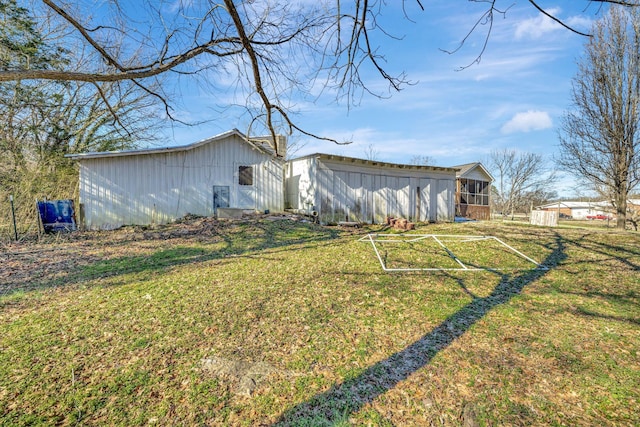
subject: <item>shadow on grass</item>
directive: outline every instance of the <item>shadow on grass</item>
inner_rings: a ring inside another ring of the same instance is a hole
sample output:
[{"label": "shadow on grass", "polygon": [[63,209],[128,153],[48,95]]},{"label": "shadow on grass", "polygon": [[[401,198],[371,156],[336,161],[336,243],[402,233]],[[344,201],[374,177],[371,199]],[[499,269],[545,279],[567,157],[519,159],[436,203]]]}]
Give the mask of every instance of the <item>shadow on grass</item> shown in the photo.
[{"label": "shadow on grass", "polygon": [[101,278],[111,278],[132,274],[156,273],[171,267],[214,260],[228,260],[239,257],[262,256],[263,251],[269,250],[270,256],[278,252],[295,250],[328,244],[341,234],[338,230],[323,228],[311,224],[287,221],[231,223],[226,227],[219,227],[213,235],[181,234],[164,236],[160,233],[155,233],[156,237],[141,240],[146,243],[157,244],[157,248],[137,248],[131,246],[142,241],[129,239],[119,241],[97,242],[96,246],[103,244],[122,249],[122,255],[105,259],[98,258],[96,254],[90,255],[74,254],[75,259],[65,259],[47,263],[43,260],[39,277],[32,275],[15,279],[4,288],[0,286],[0,297],[10,296],[14,293],[79,284]]},{"label": "shadow on grass", "polygon": [[[622,265],[629,267],[631,270],[640,271],[640,250],[636,247],[626,246],[614,243],[615,241],[609,237],[607,242],[598,241],[595,237],[602,237],[602,234],[593,234],[587,233],[578,238],[566,239],[566,243],[578,248],[591,252],[603,258],[595,262],[605,262],[613,260],[617,261]],[[588,262],[594,262],[592,259]]]},{"label": "shadow on grass", "polygon": [[570,311],[575,315],[607,320],[611,321],[631,323],[631,324],[640,325],[640,318],[617,316],[599,312],[582,307],[577,308]]},{"label": "shadow on grass", "polygon": [[329,390],[310,399],[286,411],[274,425],[281,426],[305,425],[310,426],[343,424],[352,415],[381,395],[392,389],[411,375],[430,363],[435,356],[453,343],[494,308],[508,302],[515,296],[521,293],[525,286],[541,278],[566,259],[565,244],[561,236],[556,233],[554,243],[548,248],[551,252],[542,263],[549,270],[529,270],[513,276],[506,274],[498,274],[500,280],[498,284],[488,296],[482,298],[473,296],[473,300],[461,309],[446,319],[438,326],[404,349],[369,367],[356,377],[335,385]]}]

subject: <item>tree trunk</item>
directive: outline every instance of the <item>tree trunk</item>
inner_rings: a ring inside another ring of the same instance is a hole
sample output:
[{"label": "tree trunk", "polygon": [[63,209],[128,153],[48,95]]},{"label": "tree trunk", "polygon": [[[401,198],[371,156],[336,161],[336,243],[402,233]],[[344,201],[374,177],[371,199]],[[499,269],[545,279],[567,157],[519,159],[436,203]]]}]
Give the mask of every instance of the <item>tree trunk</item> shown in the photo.
[{"label": "tree trunk", "polygon": [[616,228],[620,230],[625,230],[626,226],[627,201],[627,195],[626,191],[618,191],[615,195],[615,201],[616,215],[617,219]]}]

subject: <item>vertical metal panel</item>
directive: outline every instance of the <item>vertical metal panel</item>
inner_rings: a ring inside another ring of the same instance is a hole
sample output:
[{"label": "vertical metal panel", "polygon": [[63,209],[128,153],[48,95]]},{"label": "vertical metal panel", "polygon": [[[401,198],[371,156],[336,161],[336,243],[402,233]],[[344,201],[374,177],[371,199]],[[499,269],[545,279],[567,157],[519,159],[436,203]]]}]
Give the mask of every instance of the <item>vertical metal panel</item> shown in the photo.
[{"label": "vertical metal panel", "polygon": [[418,186],[419,179],[415,177],[409,177],[408,194],[408,219],[412,221],[418,221],[419,211],[419,206],[416,204],[418,200],[417,193],[419,185]]},{"label": "vertical metal panel", "polygon": [[[453,208],[449,206],[449,200],[453,201],[453,196],[448,193],[449,187],[454,188],[455,176],[453,172],[435,172],[366,164],[350,161],[327,159],[320,157],[311,157],[291,161],[287,174],[288,193],[291,198],[297,187],[301,198],[305,195],[312,193],[322,222],[333,222],[347,220],[370,221],[381,223],[385,221],[387,215],[422,220],[436,220],[440,211],[440,218],[453,218]],[[303,161],[307,162],[311,160],[317,165],[309,175],[310,183],[306,186],[301,182],[305,179],[298,163]],[[438,190],[438,180],[449,182],[443,192]],[[418,187],[420,188],[419,209],[417,195]],[[442,203],[438,204],[438,194]],[[308,187],[314,190],[309,192]]]},{"label": "vertical metal panel", "polygon": [[334,171],[333,176],[333,189],[334,217],[334,221],[349,221],[350,212],[349,199],[349,189],[347,184],[348,174],[347,172],[339,171]]},{"label": "vertical metal panel", "polygon": [[420,179],[419,183],[421,195],[420,196],[420,221],[430,221],[432,217],[431,198],[431,179]]},{"label": "vertical metal panel", "polygon": [[431,184],[429,185],[430,190],[429,198],[430,204],[430,208],[429,221],[437,221],[438,217],[437,218],[438,210],[438,179],[430,179]]},{"label": "vertical metal panel", "polygon": [[412,209],[411,211],[410,184],[410,179],[407,177],[401,177],[398,182],[399,186],[398,191],[398,207],[400,214],[399,216],[403,218],[409,218],[411,215]]},{"label": "vertical metal panel", "polygon": [[373,189],[373,196],[374,212],[375,222],[380,223],[384,223],[388,214],[388,201],[386,197],[385,191],[386,187],[386,177],[382,175],[375,175],[373,181],[374,182]]},{"label": "vertical metal panel", "polygon": [[309,212],[317,209],[319,202],[319,196],[317,183],[319,171],[317,162],[315,158],[308,158],[306,165],[307,170],[304,176],[303,184],[305,189],[305,197],[302,201],[302,208]]},{"label": "vertical metal panel", "polygon": [[334,171],[326,167],[316,159],[314,159],[315,168],[316,172],[315,177],[317,195],[316,202],[317,209],[319,216],[321,222],[327,223],[336,221],[335,215],[336,207],[336,195],[334,192]]},{"label": "vertical metal panel", "polygon": [[346,188],[345,193],[346,197],[344,203],[349,213],[349,220],[354,221],[362,222],[363,220],[362,179],[362,174],[358,172],[347,172],[345,175]]},{"label": "vertical metal panel", "polygon": [[391,176],[386,176],[386,185],[384,189],[384,194],[386,198],[387,206],[387,216],[397,217],[401,215],[399,215],[397,195],[398,178]]},{"label": "vertical metal panel", "polygon": [[375,214],[373,210],[374,179],[373,175],[369,174],[362,174],[362,184],[363,200],[364,204],[363,209],[363,221],[368,222],[375,223]]},{"label": "vertical metal panel", "polygon": [[453,219],[454,199],[454,187],[455,183],[449,180],[439,179],[437,185],[438,185],[437,206],[437,221],[449,221]]},{"label": "vertical metal panel", "polygon": [[315,175],[315,169],[313,166],[313,159],[307,158],[294,160],[289,162],[286,169],[287,204],[293,209],[298,209],[307,210],[312,208],[316,203],[316,195],[314,182],[318,179]]}]

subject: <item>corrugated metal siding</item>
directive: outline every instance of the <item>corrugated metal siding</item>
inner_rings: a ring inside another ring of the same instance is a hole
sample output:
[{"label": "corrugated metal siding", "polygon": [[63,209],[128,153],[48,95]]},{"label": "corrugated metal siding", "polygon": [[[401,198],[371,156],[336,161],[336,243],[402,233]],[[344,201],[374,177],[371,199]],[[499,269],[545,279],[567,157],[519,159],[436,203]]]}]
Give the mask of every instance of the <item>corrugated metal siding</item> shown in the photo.
[{"label": "corrugated metal siding", "polygon": [[437,221],[449,221],[453,219],[454,207],[455,181],[451,180],[446,180],[440,179],[438,182],[437,207]]},{"label": "corrugated metal siding", "polygon": [[[304,158],[290,161],[287,170],[287,193],[291,202],[291,207],[298,209],[312,209],[318,211],[321,221],[325,223],[344,221],[355,221],[381,223],[385,222],[387,216],[401,217],[419,221],[452,220],[455,182],[454,173],[444,173],[349,164],[314,158]],[[302,202],[313,199],[313,206],[306,208]]]},{"label": "corrugated metal siding", "polygon": [[319,205],[319,202],[316,202],[316,196],[315,185],[311,178],[312,171],[314,170],[315,159],[307,158],[289,162],[285,168],[286,172],[286,208],[309,211],[313,210],[314,205]]},{"label": "corrugated metal siding", "polygon": [[[113,228],[123,225],[138,224],[166,223],[188,214],[213,215],[213,185],[229,186],[231,207],[262,210],[283,211],[283,184],[282,163],[265,153],[253,148],[234,134],[227,139],[200,146],[190,150],[153,154],[100,158],[80,159],[80,202],[84,206],[85,226],[92,229]],[[254,176],[253,185],[242,188],[238,183],[238,169],[240,165],[253,166]]]}]

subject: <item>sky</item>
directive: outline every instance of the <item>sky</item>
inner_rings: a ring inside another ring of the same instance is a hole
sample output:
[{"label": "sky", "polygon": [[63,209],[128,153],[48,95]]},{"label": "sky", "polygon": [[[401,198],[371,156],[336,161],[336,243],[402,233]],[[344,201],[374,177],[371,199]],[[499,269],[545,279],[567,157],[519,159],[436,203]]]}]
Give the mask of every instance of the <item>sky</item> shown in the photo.
[{"label": "sky", "polygon": [[[298,100],[294,119],[299,126],[315,134],[353,142],[348,145],[340,145],[295,134],[289,138],[291,158],[319,152],[362,158],[374,156],[376,160],[397,163],[409,163],[414,156],[428,156],[436,166],[451,166],[479,161],[487,164],[491,151],[506,149],[542,154],[551,166],[558,155],[558,130],[562,115],[570,106],[571,83],[587,38],[568,31],[541,14],[527,1],[498,2],[498,7],[508,8],[506,15],[496,15],[486,50],[482,51],[487,26],[480,26],[456,53],[444,53],[458,47],[486,8],[486,3],[444,0],[423,0],[424,12],[412,3],[408,3],[408,12],[413,23],[404,18],[400,1],[388,1],[381,24],[394,38],[378,33],[372,42],[384,54],[389,73],[405,72],[413,84],[384,98],[364,95],[358,105],[349,107],[336,103],[331,94],[319,95],[314,101]],[[198,141],[234,128],[243,130],[244,122],[224,107],[220,95],[202,87],[182,90],[182,105],[188,106],[188,118],[208,121],[202,125],[188,127],[174,126],[166,138],[166,145],[181,145]],[[588,32],[593,20],[604,13],[604,9],[585,1],[539,1],[540,6],[577,29]],[[569,197],[578,195],[574,181],[569,175],[561,174],[556,189],[559,195]],[[386,93],[386,83],[372,70],[366,76],[368,84]],[[481,53],[480,62],[473,63]]]}]

